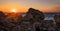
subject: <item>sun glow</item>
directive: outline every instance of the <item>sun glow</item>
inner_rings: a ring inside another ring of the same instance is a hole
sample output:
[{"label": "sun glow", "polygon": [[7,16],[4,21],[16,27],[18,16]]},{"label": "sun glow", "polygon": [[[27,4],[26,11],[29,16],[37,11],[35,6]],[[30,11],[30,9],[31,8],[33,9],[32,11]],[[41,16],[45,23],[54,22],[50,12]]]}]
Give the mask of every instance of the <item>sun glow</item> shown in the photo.
[{"label": "sun glow", "polygon": [[11,12],[15,12],[13,13],[18,12],[16,10],[18,9],[11,9]]}]

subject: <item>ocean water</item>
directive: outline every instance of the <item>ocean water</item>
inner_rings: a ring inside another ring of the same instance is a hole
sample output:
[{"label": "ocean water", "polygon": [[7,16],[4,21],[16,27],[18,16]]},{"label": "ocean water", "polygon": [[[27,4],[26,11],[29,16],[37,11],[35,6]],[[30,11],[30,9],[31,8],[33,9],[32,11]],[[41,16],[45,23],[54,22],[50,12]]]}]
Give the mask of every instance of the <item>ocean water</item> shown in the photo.
[{"label": "ocean water", "polygon": [[54,16],[56,15],[60,15],[60,13],[45,13],[44,16],[45,17],[44,20],[54,20]]}]

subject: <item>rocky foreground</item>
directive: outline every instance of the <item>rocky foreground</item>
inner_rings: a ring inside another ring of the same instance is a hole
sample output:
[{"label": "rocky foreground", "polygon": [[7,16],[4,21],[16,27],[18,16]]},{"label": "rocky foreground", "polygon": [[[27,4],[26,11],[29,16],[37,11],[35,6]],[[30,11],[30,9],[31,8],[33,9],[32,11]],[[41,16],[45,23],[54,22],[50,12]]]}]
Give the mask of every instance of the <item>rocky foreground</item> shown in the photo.
[{"label": "rocky foreground", "polygon": [[[53,24],[50,23],[50,22],[46,22],[46,21],[44,21],[44,13],[38,10],[31,8],[28,9],[28,12],[26,12],[26,15],[24,17],[22,17],[21,18],[18,15],[17,20],[16,20],[17,22],[10,22],[10,21],[16,21],[14,19],[6,19],[7,16],[5,16],[3,12],[0,12],[0,31],[49,31],[50,30],[50,31],[54,31],[54,29],[51,29],[51,28],[53,28]],[[49,27],[50,29],[48,29]],[[49,23],[47,24],[47,23]],[[48,25],[48,24],[50,24]],[[49,25],[50,25],[50,26]]]}]

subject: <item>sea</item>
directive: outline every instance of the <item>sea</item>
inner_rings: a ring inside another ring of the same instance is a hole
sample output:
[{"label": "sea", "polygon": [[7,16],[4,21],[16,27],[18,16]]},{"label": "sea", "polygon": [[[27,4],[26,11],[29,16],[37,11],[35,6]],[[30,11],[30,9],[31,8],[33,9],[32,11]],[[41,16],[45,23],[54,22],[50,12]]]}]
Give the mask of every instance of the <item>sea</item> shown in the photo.
[{"label": "sea", "polygon": [[54,20],[54,16],[56,15],[60,15],[60,13],[44,13],[44,20]]}]

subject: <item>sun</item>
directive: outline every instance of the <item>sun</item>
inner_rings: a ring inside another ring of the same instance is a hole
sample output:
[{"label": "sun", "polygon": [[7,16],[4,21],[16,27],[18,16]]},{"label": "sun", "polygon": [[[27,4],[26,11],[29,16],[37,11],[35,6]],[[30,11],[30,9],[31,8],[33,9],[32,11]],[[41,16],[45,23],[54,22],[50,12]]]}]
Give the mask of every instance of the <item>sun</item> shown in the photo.
[{"label": "sun", "polygon": [[11,12],[16,12],[17,9],[11,9]]}]

